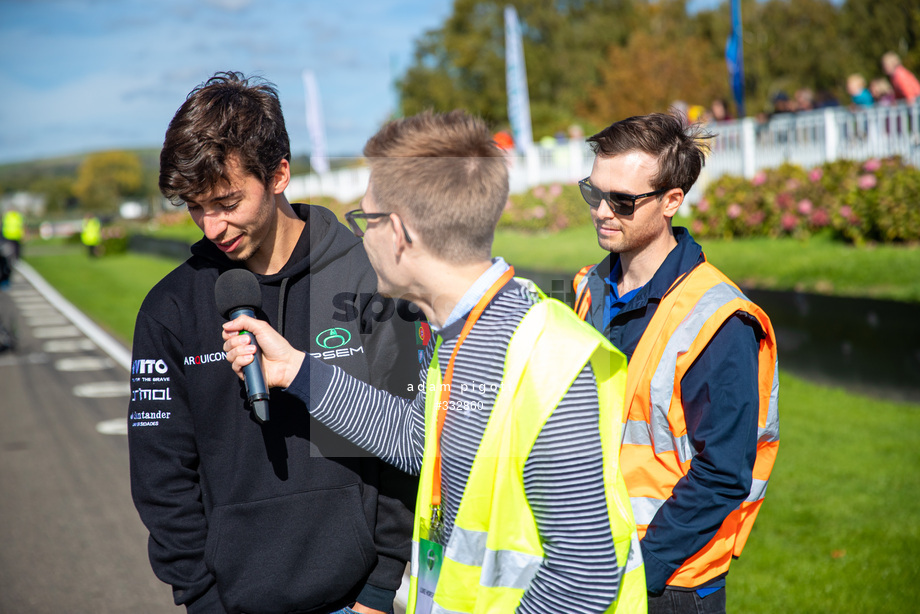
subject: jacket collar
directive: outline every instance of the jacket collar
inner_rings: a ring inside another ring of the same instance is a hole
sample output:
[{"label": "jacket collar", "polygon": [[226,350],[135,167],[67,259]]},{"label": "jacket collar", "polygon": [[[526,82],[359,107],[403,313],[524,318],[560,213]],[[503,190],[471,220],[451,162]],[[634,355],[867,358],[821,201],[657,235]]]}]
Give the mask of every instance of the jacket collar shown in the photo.
[{"label": "jacket collar", "polygon": [[[653,300],[660,301],[677,278],[693,269],[699,264],[706,260],[701,247],[684,227],[674,227],[673,229],[677,245],[667,256],[650,281],[643,286],[640,290],[624,308],[623,312],[642,306]],[[606,292],[606,285],[604,281],[619,258],[618,254],[611,253],[599,263],[591,273],[592,277],[597,278],[593,284],[589,283],[593,295],[595,287],[601,292]],[[598,305],[602,307],[605,301],[597,299],[592,299],[592,309]],[[605,296],[598,293],[598,297]]]}]

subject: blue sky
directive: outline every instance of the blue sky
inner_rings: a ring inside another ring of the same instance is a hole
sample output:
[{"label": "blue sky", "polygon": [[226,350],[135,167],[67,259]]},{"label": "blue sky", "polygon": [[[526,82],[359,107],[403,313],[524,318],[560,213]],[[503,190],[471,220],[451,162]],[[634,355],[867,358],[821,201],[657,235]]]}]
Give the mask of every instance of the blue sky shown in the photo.
[{"label": "blue sky", "polygon": [[219,70],[235,70],[263,76],[278,86],[295,155],[308,150],[302,70],[314,70],[320,90],[330,154],[355,154],[395,108],[393,81],[410,63],[415,40],[427,30],[438,27],[450,13],[450,0],[0,0],[0,163],[112,148],[159,147],[170,118],[191,89]]}]

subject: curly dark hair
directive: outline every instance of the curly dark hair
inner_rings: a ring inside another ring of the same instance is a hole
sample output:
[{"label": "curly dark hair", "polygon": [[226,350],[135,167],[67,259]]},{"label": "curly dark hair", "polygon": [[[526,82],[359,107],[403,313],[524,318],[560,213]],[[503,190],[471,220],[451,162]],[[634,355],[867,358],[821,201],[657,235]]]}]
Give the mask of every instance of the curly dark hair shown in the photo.
[{"label": "curly dark hair", "polygon": [[160,156],[159,187],[164,196],[176,204],[212,190],[218,184],[227,181],[226,171],[230,156],[234,157],[244,170],[268,186],[282,159],[291,160],[290,144],[277,91],[274,85],[259,78],[247,77],[238,72],[219,72],[192,90],[169,124]]},{"label": "curly dark hair", "polygon": [[639,150],[658,158],[658,171],[651,181],[651,185],[655,190],[681,188],[686,194],[696,181],[705,163],[705,156],[709,150],[708,140],[714,136],[699,125],[686,126],[675,113],[655,113],[643,116],[635,116],[616,122],[587,139],[597,156],[608,157]]}]

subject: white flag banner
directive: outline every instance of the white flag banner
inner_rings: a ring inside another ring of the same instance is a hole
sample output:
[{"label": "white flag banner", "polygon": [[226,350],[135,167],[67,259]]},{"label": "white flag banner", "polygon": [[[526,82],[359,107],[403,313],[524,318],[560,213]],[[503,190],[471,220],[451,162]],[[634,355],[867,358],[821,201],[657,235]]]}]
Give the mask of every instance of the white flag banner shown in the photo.
[{"label": "white flag banner", "polygon": [[326,143],[323,120],[322,109],[316,79],[313,71],[305,70],[303,75],[306,103],[306,122],[309,134],[311,146],[310,164],[316,173],[322,174],[329,171],[329,164],[326,152]]},{"label": "white flag banner", "polygon": [[533,141],[525,63],[523,50],[521,29],[516,10],[513,6],[507,5],[504,10],[505,30],[506,76],[506,86],[508,102],[508,113],[516,147],[525,152],[533,148]]}]

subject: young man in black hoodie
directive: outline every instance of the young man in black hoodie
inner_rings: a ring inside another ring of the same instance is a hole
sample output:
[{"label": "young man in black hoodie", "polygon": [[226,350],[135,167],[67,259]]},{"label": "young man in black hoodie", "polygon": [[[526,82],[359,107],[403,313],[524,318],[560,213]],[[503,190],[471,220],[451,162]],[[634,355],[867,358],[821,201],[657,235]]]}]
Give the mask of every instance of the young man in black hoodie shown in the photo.
[{"label": "young man in black hoodie", "polygon": [[175,602],[193,612],[335,612],[351,606],[358,612],[389,612],[409,557],[414,486],[409,476],[363,453],[309,418],[302,404],[288,396],[272,393],[270,419],[261,423],[251,413],[242,386],[223,357],[219,330],[224,321],[215,302],[214,287],[220,273],[244,266],[258,278],[263,302],[258,316],[315,355],[372,384],[405,395],[418,369],[414,313],[376,294],[376,278],[362,245],[327,209],[289,203],[283,193],[290,180],[290,147],[276,91],[270,84],[248,80],[238,73],[219,73],[191,93],[170,123],[161,155],[160,190],[175,203],[183,203],[206,236],[192,247],[192,256],[153,288],[140,308],[134,338],[129,426],[132,496],[149,533],[149,556],[156,575],[173,587]]}]

